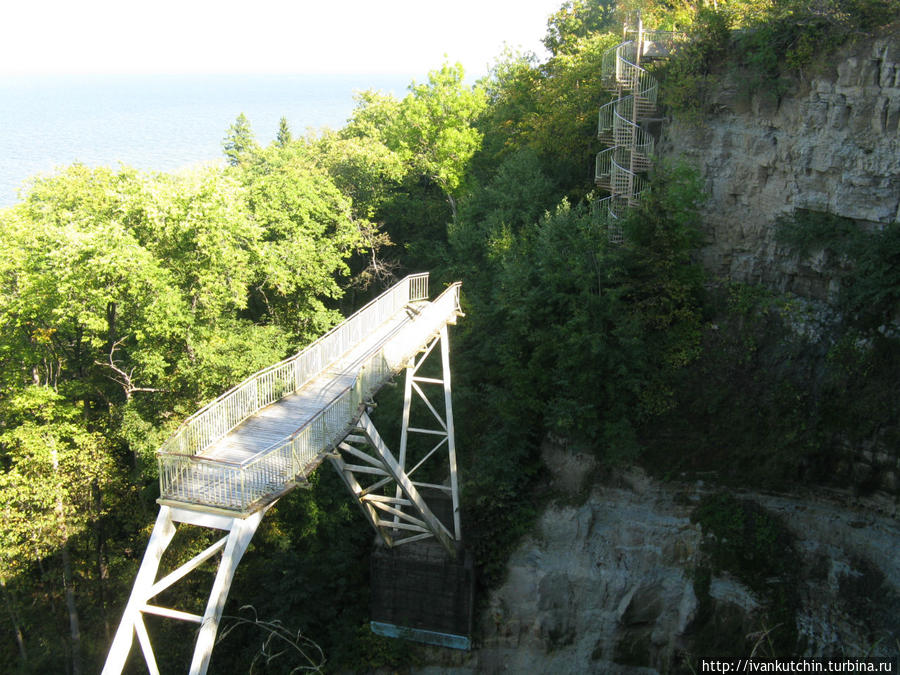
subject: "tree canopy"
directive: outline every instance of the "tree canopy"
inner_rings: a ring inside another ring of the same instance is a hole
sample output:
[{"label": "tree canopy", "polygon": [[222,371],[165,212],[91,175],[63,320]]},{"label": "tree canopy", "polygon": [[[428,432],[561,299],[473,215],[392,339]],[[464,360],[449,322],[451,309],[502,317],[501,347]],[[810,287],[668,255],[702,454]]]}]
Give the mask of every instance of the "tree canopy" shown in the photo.
[{"label": "tree canopy", "polygon": [[[552,437],[611,462],[641,460],[676,472],[686,466],[813,476],[823,482],[842,466],[834,449],[847,439],[896,438],[900,412],[893,391],[900,347],[888,328],[896,317],[896,226],[874,235],[841,220],[799,215],[781,225],[779,242],[803,252],[811,239],[848,258],[839,303],[848,318],[844,333],[806,375],[784,365],[807,358],[790,332],[772,332],[776,310],[762,290],[729,287],[720,302],[699,267],[701,185],[690,167],[663,164],[648,177],[651,190],[624,221],[625,245],[610,245],[602,218],[593,211],[597,108],[610,99],[599,80],[603,53],[618,42],[638,9],[650,28],[693,28],[695,39],[666,66],[663,96],[672,109],[701,97],[727,47],[766,78],[802,63],[821,40],[842,39],[896,17],[897,0],[803,3],[797,0],[635,1],[568,0],[549,18],[545,39],[550,58],[505,51],[484,79],[469,85],[460,64],[443,63],[398,97],[375,91],[362,92],[345,127],[295,136],[283,117],[272,143],[259,142],[243,113],[224,131],[222,163],[167,173],[74,165],[34,179],[20,204],[0,210],[0,503],[5,525],[0,531],[0,670],[26,672],[98,670],[140,562],[159,496],[154,452],[181,420],[246,376],[301,348],[402,274],[430,270],[432,289],[462,279],[465,318],[455,330],[453,383],[466,536],[484,586],[502,579],[507,554],[541,506],[541,443]],[[252,604],[256,615],[300,631],[322,646],[333,671],[400,669],[416,660],[411,648],[370,634],[366,606],[370,533],[335,475],[319,471],[306,489],[286,494],[258,530],[256,549],[238,569],[232,605]],[[214,656],[233,670],[254,662],[259,635],[233,630]],[[168,646],[161,670],[183,668],[183,627],[159,628]],[[206,534],[187,534],[172,547],[185,560],[213,542]],[[403,404],[388,387],[377,402],[386,415]],[[191,586],[176,601],[196,600]]]},{"label": "tree canopy", "polygon": [[[277,361],[329,328],[340,317],[337,310],[353,256],[362,251],[370,224],[357,222],[352,204],[303,145],[287,138],[266,148],[236,142],[250,124],[239,117],[226,150],[232,160],[227,168],[208,166],[167,174],[73,165],[53,175],[37,178],[22,203],[0,211],[0,382],[0,500],[6,524],[0,544],[0,580],[7,593],[36,592],[42,587],[63,599],[68,607],[70,641],[66,642],[73,669],[86,657],[93,664],[106,647],[102,638],[82,645],[76,589],[79,577],[93,576],[99,588],[96,596],[106,628],[116,617],[104,615],[109,592],[110,529],[145,528],[156,477],[155,449],[180,420],[248,374]],[[20,662],[56,670],[27,648],[32,636],[25,627],[27,610],[10,594],[7,606],[16,631]],[[61,570],[58,576],[41,573],[49,567]]]}]

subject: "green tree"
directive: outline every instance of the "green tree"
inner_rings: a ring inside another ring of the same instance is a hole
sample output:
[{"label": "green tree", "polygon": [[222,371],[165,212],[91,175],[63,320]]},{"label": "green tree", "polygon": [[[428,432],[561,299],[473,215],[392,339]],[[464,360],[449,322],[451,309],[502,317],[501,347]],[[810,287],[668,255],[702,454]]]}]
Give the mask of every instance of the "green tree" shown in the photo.
[{"label": "green tree", "polygon": [[[530,226],[558,201],[558,192],[555,184],[543,170],[536,151],[526,147],[508,155],[487,183],[475,186],[460,203],[460,215],[458,221],[448,226],[448,238],[454,263],[452,274],[465,280],[467,298],[477,296],[488,308],[497,278],[499,257],[510,237],[515,236],[524,228]],[[480,313],[470,319],[477,325],[485,315]]]},{"label": "green tree", "polygon": [[469,161],[480,146],[481,134],[474,126],[475,120],[486,104],[486,97],[482,88],[465,86],[463,67],[458,63],[454,65],[444,64],[439,70],[429,71],[427,83],[410,85],[409,92],[401,101],[377,92],[368,92],[362,95],[346,130],[346,136],[377,139],[397,155],[409,170],[437,185],[447,200],[455,218],[457,193],[463,181]]},{"label": "green tree", "polygon": [[350,263],[353,270],[353,285],[364,290],[374,284],[380,288],[393,281],[399,264],[396,255],[390,252],[394,245],[389,235],[377,221],[381,208],[399,186],[410,169],[380,138],[362,138],[344,130],[340,133],[327,131],[310,140],[311,152],[319,166],[326,170],[337,188],[351,200],[351,210],[362,238],[360,254]]},{"label": "green tree", "polygon": [[566,186],[560,191],[576,203],[593,188],[592,160],[598,149],[596,138],[596,116],[599,105],[610,99],[610,94],[604,90],[599,76],[604,52],[622,40],[621,36],[611,33],[591,33],[585,37],[571,39],[566,47],[545,63],[537,64],[532,57],[508,53],[495,65],[489,78],[483,83],[491,104],[478,120],[478,128],[484,135],[484,152],[474,158],[473,164],[478,176],[486,181],[505,156],[527,146],[537,152],[544,170],[559,186]]},{"label": "green tree", "polygon": [[[415,265],[417,269],[434,267],[444,256],[447,221],[455,219],[459,195],[463,192],[469,164],[481,141],[481,134],[474,126],[477,116],[487,102],[481,87],[470,87],[464,84],[462,67],[446,65],[430,73],[428,83],[410,85],[409,92],[402,100],[377,92],[367,92],[362,95],[348,125],[340,134],[344,140],[356,139],[378,151],[381,164],[401,180],[389,189],[369,194],[376,197],[378,205],[369,218],[385,224],[383,231],[404,248],[399,257],[399,263]],[[385,148],[389,154],[383,154],[379,148]]]},{"label": "green tree", "polygon": [[610,461],[639,455],[641,428],[673,408],[674,381],[697,354],[700,331],[699,297],[701,277],[689,254],[699,243],[697,208],[699,188],[695,177],[687,170],[660,171],[653,184],[653,196],[626,226],[630,243],[623,248],[609,245],[605,231],[584,204],[572,206],[565,201],[541,214],[538,204],[553,197],[553,185],[545,178],[535,153],[522,151],[507,158],[493,183],[462,202],[460,222],[450,229],[454,271],[464,279],[467,320],[461,326],[463,359],[456,379],[465,393],[459,403],[461,447],[478,447],[470,467],[466,503],[479,514],[468,535],[487,579],[496,579],[503,566],[505,552],[534,508],[527,497],[530,480],[538,474],[540,444],[549,432]]},{"label": "green tree", "polygon": [[[34,382],[56,387],[72,378],[79,380],[82,398],[100,403],[110,395],[107,376],[119,385],[126,398],[160,374],[160,349],[185,315],[186,309],[169,274],[121,223],[106,217],[114,208],[111,200],[95,189],[115,182],[112,172],[75,167],[68,172],[36,184],[28,200],[11,213],[3,233],[20,254],[2,281],[6,302],[0,312],[0,323],[7,332],[7,344],[16,346],[18,360],[5,362],[7,377],[14,382]],[[74,199],[62,189],[84,189],[84,201]],[[55,204],[53,194],[58,190],[62,200]],[[124,352],[129,355],[127,364],[121,360]]]},{"label": "green tree", "polygon": [[305,144],[292,144],[284,148],[274,145],[259,152],[255,161],[238,169],[237,175],[245,186],[247,203],[254,224],[261,228],[258,241],[254,245],[255,272],[253,298],[263,309],[268,319],[291,330],[303,342],[312,339],[331,326],[338,318],[336,311],[326,305],[327,301],[337,300],[344,293],[338,280],[349,275],[348,258],[363,246],[363,235],[353,216],[351,201],[339,191],[325,169],[319,167]]},{"label": "green tree", "polygon": [[[5,469],[0,475],[0,502],[3,506],[4,526],[0,535],[0,574],[4,587],[10,578],[25,573],[36,561],[57,557],[68,622],[72,672],[83,672],[81,622],[76,596],[74,567],[70,550],[70,541],[102,515],[95,512],[96,503],[91,497],[93,491],[105,491],[114,473],[103,434],[85,429],[83,409],[65,401],[62,396],[46,386],[30,386],[2,400],[3,427],[0,433],[0,457]],[[25,659],[24,643],[28,636],[22,635],[19,654]]]},{"label": "green tree", "polygon": [[223,149],[230,165],[237,166],[251,159],[258,148],[249,120],[244,113],[240,113],[233,124],[229,128],[228,133],[223,140]]},{"label": "green tree", "polygon": [[350,132],[349,127],[339,132],[325,131],[318,136],[309,139],[311,155],[320,166],[326,170],[337,188],[351,200],[354,217],[364,219],[370,219],[375,217],[379,209],[389,197],[392,190],[396,189],[409,170],[398,154],[389,148],[377,132],[372,136],[362,136],[355,130]]},{"label": "green tree", "polygon": [[356,105],[347,125],[340,131],[342,138],[377,139],[386,145],[392,145],[387,142],[392,127],[399,113],[400,102],[393,95],[373,90],[366,90],[355,95]]},{"label": "green tree", "polygon": [[596,136],[598,106],[610,99],[610,94],[603,89],[600,76],[603,54],[620,41],[621,37],[611,33],[596,33],[577,40],[541,67],[537,98],[537,110],[530,123],[529,144],[545,158],[546,166],[561,184],[569,186],[568,195],[575,202],[593,187],[592,161],[598,148]]},{"label": "green tree", "polygon": [[616,4],[615,0],[568,0],[562,4],[561,8],[548,19],[547,26],[547,32],[542,41],[544,45],[554,56],[573,47],[576,41],[595,33],[614,29]]},{"label": "green tree", "polygon": [[[254,273],[254,252],[261,230],[249,219],[240,185],[217,169],[207,168],[174,176],[143,175],[128,169],[115,173],[105,169],[91,170],[76,166],[58,175],[37,182],[25,202],[9,215],[4,233],[20,253],[4,280],[4,293],[9,299],[0,312],[0,322],[17,338],[21,357],[10,376],[56,385],[66,381],[78,381],[83,395],[104,407],[117,400],[130,400],[135,392],[173,389],[173,355],[191,351],[191,328],[201,323],[214,323],[222,314],[245,308]],[[23,365],[34,372],[21,373]]]},{"label": "green tree", "polygon": [[[299,142],[256,151],[245,163],[225,169],[207,167],[169,175],[76,166],[36,180],[22,204],[0,211],[0,500],[8,526],[0,537],[0,585],[13,631],[0,670],[29,658],[29,668],[72,671],[82,653],[87,671],[102,657],[106,608],[140,561],[131,553],[146,542],[138,532],[151,518],[156,466],[153,453],[170,429],[186,415],[251,372],[275,361],[333,323],[346,262],[364,239],[350,203]],[[28,644],[54,644],[40,629],[68,631],[72,639],[36,653]],[[28,596],[51,597],[52,603],[30,603]],[[113,550],[107,544],[110,532],[117,532]],[[107,579],[110,569],[118,570],[111,585]]]},{"label": "green tree", "polygon": [[282,147],[287,146],[292,140],[292,135],[286,117],[282,116],[279,123],[279,128],[276,137],[276,144]]},{"label": "green tree", "polygon": [[438,70],[429,72],[427,84],[411,85],[409,94],[402,100],[397,121],[389,138],[395,143],[395,149],[419,172],[439,185],[449,202],[455,219],[456,216],[456,193],[463,181],[468,163],[480,146],[481,134],[474,126],[474,121],[486,104],[485,94],[480,87],[469,87],[463,84],[464,70],[459,63],[452,66],[445,64]]},{"label": "green tree", "polygon": [[506,49],[494,64],[489,75],[481,83],[486,93],[488,104],[475,124],[483,135],[482,149],[473,157],[472,169],[475,180],[488,181],[500,162],[509,154],[529,144],[531,126],[538,111],[538,95],[541,77],[534,54],[522,54]]}]

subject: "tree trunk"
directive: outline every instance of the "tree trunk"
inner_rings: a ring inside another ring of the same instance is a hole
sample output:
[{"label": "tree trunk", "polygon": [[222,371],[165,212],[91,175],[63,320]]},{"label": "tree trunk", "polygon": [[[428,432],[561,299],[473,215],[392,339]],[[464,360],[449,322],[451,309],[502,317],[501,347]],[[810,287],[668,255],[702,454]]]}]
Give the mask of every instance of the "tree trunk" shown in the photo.
[{"label": "tree trunk", "polygon": [[70,635],[72,643],[72,675],[81,675],[82,671],[79,618],[75,600],[72,576],[71,563],[68,547],[68,541],[62,545],[63,579],[67,609],[69,614]]},{"label": "tree trunk", "polygon": [[101,614],[104,626],[107,643],[111,640],[110,626],[108,618],[106,602],[106,585],[108,578],[108,563],[106,555],[104,526],[102,518],[102,495],[98,484],[95,480],[92,484],[93,499],[96,516],[94,529],[96,548],[95,555],[96,571],[98,582],[98,592]]},{"label": "tree trunk", "polygon": [[[81,675],[82,671],[79,618],[75,600],[73,584],[71,560],[69,555],[67,526],[62,498],[62,488],[59,484],[57,494],[56,507],[60,537],[62,542],[61,553],[63,568],[63,584],[69,621],[72,652],[72,675]],[[51,451],[51,458],[53,469],[59,479],[59,463],[57,451],[54,447]]]},{"label": "tree trunk", "polygon": [[6,606],[9,617],[12,624],[20,656],[22,668],[24,669],[27,664],[27,654],[25,646],[23,634],[12,602],[10,597],[11,593],[7,588],[5,578],[0,577],[0,587],[2,587]]},{"label": "tree trunk", "polygon": [[450,207],[451,207],[452,221],[454,224],[457,223],[457,206],[456,201],[452,195],[446,190],[446,194]]}]

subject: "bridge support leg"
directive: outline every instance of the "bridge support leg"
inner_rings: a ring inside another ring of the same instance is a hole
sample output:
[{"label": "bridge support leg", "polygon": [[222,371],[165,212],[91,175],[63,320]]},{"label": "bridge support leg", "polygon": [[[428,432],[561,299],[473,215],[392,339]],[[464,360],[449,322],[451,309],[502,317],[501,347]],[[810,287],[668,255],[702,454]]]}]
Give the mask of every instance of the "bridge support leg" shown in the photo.
[{"label": "bridge support leg", "polygon": [[447,326],[443,325],[440,337],[441,341],[444,397],[445,405],[445,423],[447,434],[449,470],[455,540],[461,541],[461,522],[458,477],[454,428],[451,395],[451,377],[449,355],[449,341],[447,335]]},{"label": "bridge support leg", "polygon": [[[436,339],[406,369],[403,413],[399,457],[401,468],[406,471],[410,433],[417,434],[437,440],[437,444],[416,464],[408,472],[413,473],[445,445],[447,449],[447,464],[449,486],[435,485],[429,486],[448,493],[452,504],[453,532],[455,541],[461,541],[461,532],[458,477],[452,406],[448,332],[446,324]],[[409,427],[410,414],[414,397],[426,405],[438,427],[427,428]],[[419,376],[418,371],[439,342],[441,348],[442,378],[438,379]],[[423,386],[440,385],[443,390],[444,414],[442,416],[426,395]]]},{"label": "bridge support leg", "polygon": [[156,577],[162,555],[174,536],[176,529],[171,517],[171,508],[162,505],[155,524],[129,599],[109,652],[103,671],[103,675],[109,675],[122,672],[133,642],[135,631],[139,632],[141,645],[151,673],[159,672],[148,640],[145,647],[144,638],[146,634],[141,613],[141,609],[150,597],[149,593]]},{"label": "bridge support leg", "polygon": [[[451,399],[448,332],[445,325],[440,332],[406,368],[403,411],[399,455],[395,458],[385,445],[368,415],[363,413],[356,430],[337,446],[338,456],[332,457],[332,462],[353,495],[358,499],[364,514],[386,546],[391,547],[434,536],[454,556],[461,538],[458,479]],[[446,456],[446,485],[413,480],[413,475],[427,462],[433,462]],[[426,493],[442,493],[451,499],[452,515],[445,525],[437,516],[424,498]],[[419,369],[439,343],[441,347],[442,377],[438,379],[419,375]],[[424,404],[433,422],[425,426],[410,426],[413,401]],[[409,443],[412,436],[428,440],[416,455],[416,462],[412,465]],[[440,385],[443,399],[443,414],[430,400],[427,391],[434,397],[436,385]]]},{"label": "bridge support leg", "polygon": [[[143,619],[145,613],[200,624],[190,670],[191,675],[204,675],[207,671],[219,624],[236,568],[265,513],[274,503],[244,518],[207,513],[162,505],[130,597],[111,647],[102,674],[107,675],[122,673],[136,634],[146,663],[151,675],[157,675],[159,671],[151,643]],[[203,616],[172,609],[151,605],[149,601],[218,553],[221,549],[223,553]],[[228,531],[227,535],[163,578],[156,581],[161,558],[176,532],[176,522]]]}]

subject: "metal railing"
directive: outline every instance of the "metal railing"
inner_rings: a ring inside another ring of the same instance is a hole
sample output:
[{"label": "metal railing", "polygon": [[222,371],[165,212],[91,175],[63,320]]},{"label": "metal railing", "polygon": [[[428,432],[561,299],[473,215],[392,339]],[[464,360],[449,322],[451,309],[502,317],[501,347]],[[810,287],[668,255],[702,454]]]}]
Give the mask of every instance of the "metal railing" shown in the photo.
[{"label": "metal railing", "polygon": [[616,47],[605,51],[602,56],[601,67],[601,83],[604,88],[612,92],[616,92],[619,84],[616,80],[616,62],[617,52]]},{"label": "metal railing", "polygon": [[644,31],[637,34],[637,40],[627,40],[604,52],[601,64],[601,79],[604,87],[616,93],[616,98],[600,107],[598,118],[598,138],[611,146],[597,154],[595,169],[595,183],[611,195],[598,202],[598,211],[606,215],[609,240],[613,243],[621,243],[623,238],[621,225],[614,222],[621,219],[628,208],[636,205],[647,184],[639,174],[650,169],[655,143],[653,136],[640,126],[640,122],[655,114],[658,95],[658,82],[648,71],[639,65],[641,56],[664,56],[676,40],[676,34],[663,31]]},{"label": "metal railing", "polygon": [[410,302],[428,299],[428,273],[406,277],[297,354],[252,375],[205,406],[184,421],[164,443],[159,452],[193,455],[202,451],[260,409],[294,391],[360,341],[373,329]]},{"label": "metal railing", "polygon": [[[428,338],[459,313],[459,282],[449,287],[412,322],[415,329],[412,341],[402,334],[390,340],[363,363],[353,383],[341,391],[310,420],[291,435],[242,462],[232,462],[162,449],[158,454],[162,499],[196,504],[202,506],[245,512],[268,497],[282,492],[299,478],[304,478],[317,466],[323,456],[345,437],[374,393],[404,367],[406,360],[413,357]],[[345,322],[349,322],[404,284],[408,286],[408,301],[421,300],[424,293],[427,297],[427,275],[415,275],[405,279]],[[271,368],[248,379],[229,393],[237,391]],[[324,337],[335,334],[337,327]],[[227,394],[216,401],[225,400]]]},{"label": "metal railing", "polygon": [[635,98],[629,95],[600,106],[598,118],[598,138],[608,144],[614,146],[623,146],[632,147],[647,157],[652,156],[655,142],[653,136],[631,120],[645,117],[643,112],[634,113]]},{"label": "metal railing", "polygon": [[[675,31],[653,30],[641,30],[642,46],[642,58],[665,58],[672,54],[686,38],[686,34]],[[637,31],[633,30],[629,30],[627,35],[636,35]]]},{"label": "metal railing", "polygon": [[595,183],[602,189],[609,191],[611,186],[611,174],[613,154],[617,152],[617,148],[612,147],[599,152],[596,157],[595,168]]}]

